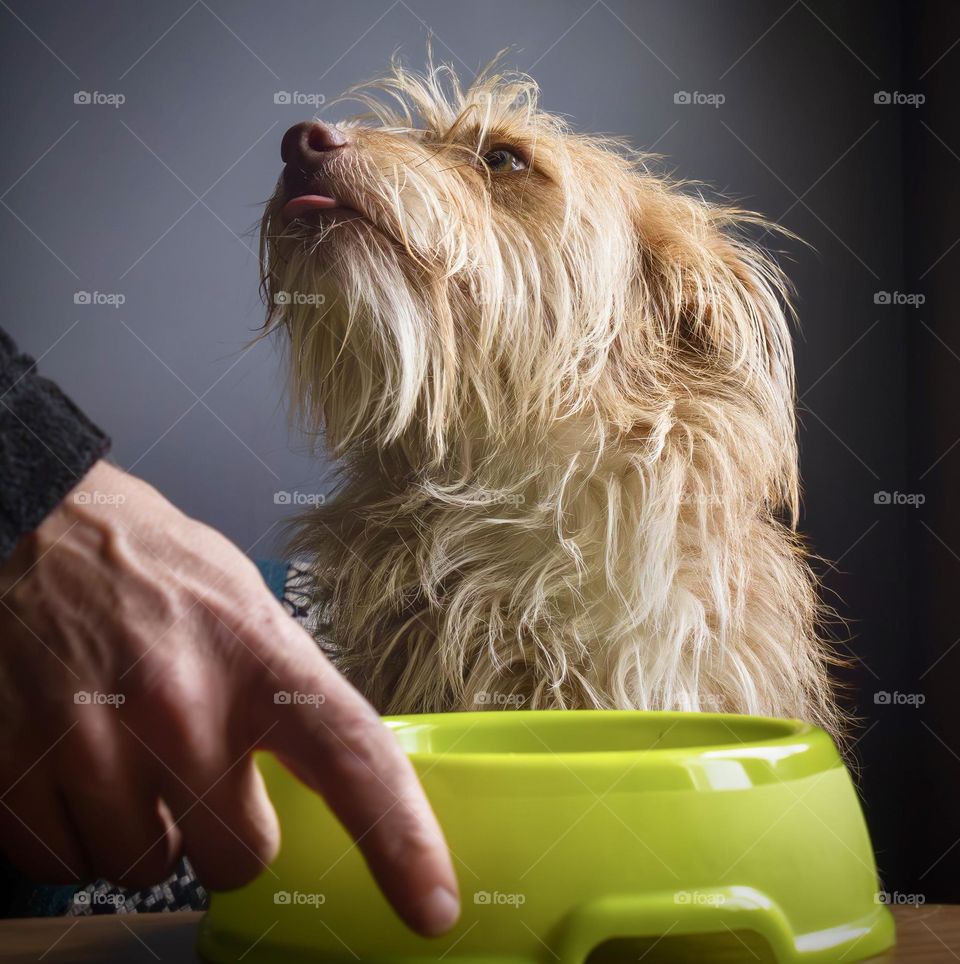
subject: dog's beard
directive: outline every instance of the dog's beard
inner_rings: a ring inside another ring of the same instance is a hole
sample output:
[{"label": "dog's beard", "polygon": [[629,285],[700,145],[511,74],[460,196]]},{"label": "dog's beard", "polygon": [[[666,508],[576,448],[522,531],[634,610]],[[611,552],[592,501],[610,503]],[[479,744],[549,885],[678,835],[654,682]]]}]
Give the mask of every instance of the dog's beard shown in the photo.
[{"label": "dog's beard", "polygon": [[412,291],[388,240],[369,228],[352,229],[356,234],[340,241],[332,264],[316,259],[308,248],[292,261],[281,282],[294,300],[301,291],[310,295],[284,309],[284,324],[290,336],[289,350],[292,362],[292,396],[300,403],[302,420],[309,426],[323,430],[327,442],[337,455],[345,455],[352,446],[369,442],[392,444],[423,408],[424,383],[434,365],[423,322],[426,313],[416,292]]},{"label": "dog's beard", "polygon": [[[346,455],[352,448],[389,447],[400,442],[434,463],[455,457],[466,436],[487,452],[515,445],[517,437],[550,431],[558,421],[587,414],[597,419],[600,404],[615,421],[617,366],[608,363],[618,341],[628,341],[637,303],[635,234],[624,216],[602,228],[581,217],[571,222],[552,200],[538,239],[509,218],[482,210],[470,226],[453,221],[433,233],[443,236],[427,250],[411,247],[407,227],[427,210],[444,211],[456,206],[445,194],[425,199],[410,192],[390,196],[392,231],[363,219],[316,228],[287,228],[275,242],[267,273],[269,300],[280,290],[293,300],[272,312],[289,334],[294,398],[300,405],[304,423],[322,432],[336,455]],[[571,208],[583,198],[567,197]],[[263,234],[274,231],[269,218]]]},{"label": "dog's beard", "polygon": [[[265,220],[268,298],[277,291],[323,295],[322,305],[293,300],[272,315],[288,331],[294,396],[308,427],[321,431],[345,468],[337,499],[300,520],[293,545],[316,558],[316,573],[333,596],[335,641],[345,673],[385,712],[482,707],[481,694],[512,693],[523,705],[707,709],[803,716],[839,730],[826,670],[829,654],[815,632],[818,604],[799,543],[777,515],[796,513],[797,481],[791,349],[784,308],[785,283],[774,263],[735,233],[752,222],[743,212],[708,205],[597,143],[575,141],[550,121],[536,135],[554,184],[528,183],[513,208],[447,170],[442,153],[400,145],[339,175],[371,217],[322,228],[278,226],[276,202]],[[401,171],[391,160],[407,150],[415,156]]]}]

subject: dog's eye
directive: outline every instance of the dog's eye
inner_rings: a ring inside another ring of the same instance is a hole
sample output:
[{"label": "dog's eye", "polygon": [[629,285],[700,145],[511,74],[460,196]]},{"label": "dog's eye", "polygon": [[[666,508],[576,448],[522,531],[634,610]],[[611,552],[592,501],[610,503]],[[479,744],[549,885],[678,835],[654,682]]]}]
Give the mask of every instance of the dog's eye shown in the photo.
[{"label": "dog's eye", "polygon": [[514,152],[506,148],[496,148],[483,155],[482,160],[489,170],[494,173],[502,173],[522,170],[527,167],[526,163]]}]

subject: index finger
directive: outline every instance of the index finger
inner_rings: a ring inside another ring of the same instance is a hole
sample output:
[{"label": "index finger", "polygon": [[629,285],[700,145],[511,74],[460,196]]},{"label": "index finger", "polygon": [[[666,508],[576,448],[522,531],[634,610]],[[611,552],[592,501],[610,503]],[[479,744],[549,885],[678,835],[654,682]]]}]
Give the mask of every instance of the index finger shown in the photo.
[{"label": "index finger", "polygon": [[280,664],[272,667],[278,676],[271,679],[257,705],[265,706],[260,722],[275,708],[273,693],[280,689],[324,695],[321,703],[285,703],[270,719],[275,722],[261,746],[274,752],[301,781],[324,797],[330,808],[357,843],[381,890],[402,918],[413,929],[430,937],[449,931],[460,914],[458,886],[443,833],[404,751],[373,709],[337,671],[296,623],[287,623]]}]

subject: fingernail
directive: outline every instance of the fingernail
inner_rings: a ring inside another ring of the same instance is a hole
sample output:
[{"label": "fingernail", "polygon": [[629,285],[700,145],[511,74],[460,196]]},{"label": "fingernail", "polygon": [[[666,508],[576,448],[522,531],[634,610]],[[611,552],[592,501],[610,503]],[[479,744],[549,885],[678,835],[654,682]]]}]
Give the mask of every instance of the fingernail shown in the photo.
[{"label": "fingernail", "polygon": [[438,936],[447,932],[453,927],[460,915],[460,903],[458,897],[444,886],[436,886],[421,904],[419,917],[421,922],[420,931],[427,936]]}]

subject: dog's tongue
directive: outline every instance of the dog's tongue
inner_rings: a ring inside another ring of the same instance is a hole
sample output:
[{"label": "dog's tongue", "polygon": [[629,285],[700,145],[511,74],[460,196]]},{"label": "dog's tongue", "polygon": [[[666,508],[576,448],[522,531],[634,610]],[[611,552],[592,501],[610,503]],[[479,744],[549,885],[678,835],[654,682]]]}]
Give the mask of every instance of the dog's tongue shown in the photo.
[{"label": "dog's tongue", "polygon": [[335,208],[339,206],[339,202],[333,197],[321,195],[307,194],[292,199],[285,204],[281,212],[283,217],[291,219],[308,211]]}]

